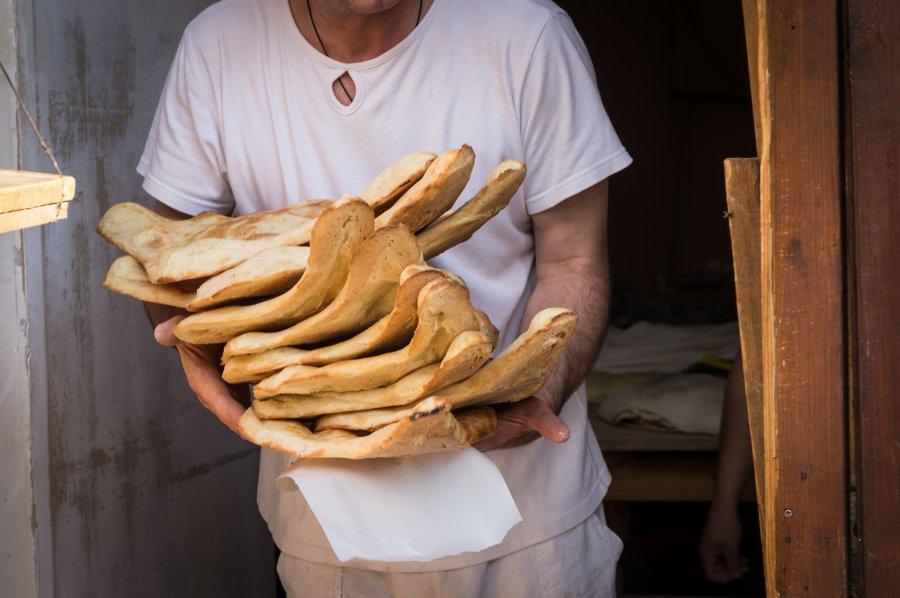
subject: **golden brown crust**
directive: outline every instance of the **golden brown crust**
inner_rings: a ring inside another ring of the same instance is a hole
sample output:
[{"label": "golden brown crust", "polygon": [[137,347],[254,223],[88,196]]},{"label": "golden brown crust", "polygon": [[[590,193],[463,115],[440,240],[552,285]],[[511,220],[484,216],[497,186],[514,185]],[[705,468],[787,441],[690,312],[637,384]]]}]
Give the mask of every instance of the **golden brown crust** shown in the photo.
[{"label": "golden brown crust", "polygon": [[438,279],[428,283],[420,292],[418,300],[418,322],[410,343],[397,351],[368,357],[334,363],[320,367],[292,366],[260,382],[254,389],[255,396],[261,398],[284,394],[309,394],[321,392],[336,392],[371,389],[389,385],[418,368],[441,360],[456,337],[467,330],[477,330],[478,322],[466,288],[453,281],[445,279]]},{"label": "golden brown crust", "polygon": [[[488,360],[494,344],[481,332],[467,331],[458,336],[451,345],[440,364],[430,364],[413,371],[391,385],[369,390],[342,392],[321,393],[310,395],[280,395],[263,400],[259,399],[253,402],[254,409],[261,418],[298,418],[303,419],[345,412],[388,407],[398,405],[407,405],[439,389],[469,377]],[[320,420],[317,430],[334,427]]]},{"label": "golden brown crust", "polygon": [[155,285],[150,282],[145,271],[139,262],[133,257],[126,255],[118,258],[113,262],[108,270],[103,284],[108,290],[130,296],[143,301],[182,308],[186,308],[196,293],[177,284],[169,285]]},{"label": "golden brown crust", "polygon": [[376,228],[397,224],[402,224],[408,227],[411,231],[416,232],[424,228],[451,207],[466,185],[474,165],[474,153],[469,146],[464,145],[459,149],[446,152],[433,161],[421,179],[414,185],[389,209],[376,218]]},{"label": "golden brown crust", "polygon": [[272,330],[292,325],[319,312],[335,298],[347,278],[353,253],[373,231],[374,214],[369,206],[361,200],[347,197],[323,212],[314,226],[306,269],[301,279],[288,291],[271,299],[250,305],[223,307],[192,315],[178,324],[174,330],[175,335],[184,342],[209,344],[226,342],[244,332]]},{"label": "golden brown crust", "polygon": [[506,207],[524,180],[526,172],[525,165],[517,161],[509,160],[503,162],[492,171],[482,187],[475,196],[454,212],[446,214],[416,235],[426,259],[430,259],[448,249],[467,240],[485,223]]},{"label": "golden brown crust", "polygon": [[248,332],[231,339],[226,345],[223,357],[226,361],[235,355],[257,353],[276,347],[319,343],[359,332],[372,324],[391,311],[403,269],[410,265],[423,263],[415,237],[403,226],[391,226],[376,231],[362,242],[352,254],[347,277],[336,298],[321,311],[286,329],[276,332]]},{"label": "golden brown crust", "polygon": [[448,405],[439,400],[422,402],[421,408],[402,420],[366,435],[356,435],[350,432],[333,430],[315,434],[299,422],[287,420],[260,420],[252,409],[248,409],[238,423],[243,436],[258,445],[301,458],[344,458],[355,459],[404,456],[451,450],[460,450],[490,435],[496,428],[496,416],[491,408],[482,408],[462,413],[459,420],[450,411]]},{"label": "golden brown crust", "polygon": [[[435,395],[448,403],[454,409],[476,405],[517,401],[531,396],[540,389],[568,338],[574,331],[578,319],[572,311],[560,308],[550,308],[541,311],[533,319],[528,329],[498,357],[485,365],[470,377],[436,391]],[[400,420],[420,407],[416,405],[411,407],[397,407],[343,414],[329,418],[331,427],[342,424],[345,429],[363,425],[363,429],[376,429]]]},{"label": "golden brown crust", "polygon": [[372,207],[376,214],[379,214],[389,207],[404,193],[423,177],[429,166],[438,155],[431,152],[417,152],[403,157],[378,175],[358,196],[365,201]]},{"label": "golden brown crust", "polygon": [[311,228],[317,216],[333,202],[327,201],[311,201],[276,210],[255,213],[233,218],[211,213],[204,213],[185,220],[169,220],[135,203],[116,204],[106,212],[98,226],[98,233],[111,243],[142,263],[151,282],[158,284],[205,278],[219,273],[271,247],[285,245],[301,245],[308,242]]},{"label": "golden brown crust", "polygon": [[417,322],[417,298],[420,291],[427,283],[438,278],[449,277],[447,272],[426,266],[412,265],[404,269],[392,311],[369,327],[347,340],[310,350],[293,347],[281,347],[254,354],[232,356],[226,362],[223,375],[228,382],[257,382],[278,371],[292,365],[323,365],[386,351],[394,350],[409,342]]},{"label": "golden brown crust", "polygon": [[206,310],[243,299],[276,295],[287,291],[299,281],[307,266],[310,250],[309,246],[281,246],[268,249],[231,268],[208,279],[198,286],[196,297],[188,307],[189,311],[196,312]]}]

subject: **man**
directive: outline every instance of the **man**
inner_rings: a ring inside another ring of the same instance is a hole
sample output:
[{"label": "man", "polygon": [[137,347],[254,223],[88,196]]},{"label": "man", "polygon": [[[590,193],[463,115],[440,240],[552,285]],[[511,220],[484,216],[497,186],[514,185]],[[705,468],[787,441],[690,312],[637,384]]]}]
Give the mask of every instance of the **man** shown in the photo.
[{"label": "man", "polygon": [[[500,410],[498,432],[478,445],[500,468],[524,519],[499,545],[475,554],[456,555],[426,563],[365,563],[342,567],[300,494],[276,491],[273,481],[291,460],[268,450],[261,452],[259,506],[281,551],[279,574],[291,595],[435,595],[611,595],[620,542],[605,525],[600,504],[610,478],[587,421],[583,379],[605,334],[608,290],[606,254],[606,178],[630,163],[603,111],[588,55],[569,18],[548,0],[227,0],[209,8],[188,27],[174,62],[139,169],[160,213],[177,218],[207,210],[241,213],[361,190],[379,171],[404,154],[424,150],[440,152],[468,143],[477,153],[472,179],[460,202],[471,196],[493,167],[505,159],[520,159],[528,165],[527,179],[508,207],[466,242],[432,261],[462,277],[470,288],[474,305],[485,310],[501,332],[500,349],[510,343],[538,310],[551,306],[569,307],[579,315],[579,327],[545,387],[536,396]],[[245,406],[246,391],[223,384],[210,349],[177,343],[170,331],[176,318],[156,327],[156,339],[178,348],[188,381],[202,403],[234,431]],[[168,314],[156,312],[153,321],[162,323]]]}]

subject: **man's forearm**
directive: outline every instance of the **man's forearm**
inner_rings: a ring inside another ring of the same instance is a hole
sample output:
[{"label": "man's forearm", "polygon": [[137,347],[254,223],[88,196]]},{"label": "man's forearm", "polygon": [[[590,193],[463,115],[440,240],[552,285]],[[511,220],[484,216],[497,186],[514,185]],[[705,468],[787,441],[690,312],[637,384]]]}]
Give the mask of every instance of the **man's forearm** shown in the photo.
[{"label": "man's forearm", "polygon": [[547,268],[538,275],[538,282],[528,303],[523,321],[523,329],[527,326],[533,316],[542,309],[550,307],[563,307],[573,310],[578,317],[578,325],[544,385],[537,395],[549,402],[557,412],[564,402],[585,378],[595,360],[607,330],[609,299],[609,281],[606,263],[576,263],[560,264]]}]

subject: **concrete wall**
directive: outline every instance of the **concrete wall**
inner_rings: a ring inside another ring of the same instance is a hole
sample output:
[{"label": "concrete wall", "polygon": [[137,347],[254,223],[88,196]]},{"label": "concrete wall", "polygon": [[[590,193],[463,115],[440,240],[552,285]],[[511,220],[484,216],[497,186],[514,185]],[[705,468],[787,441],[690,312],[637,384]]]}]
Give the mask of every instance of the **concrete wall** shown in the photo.
[{"label": "concrete wall", "polygon": [[[101,285],[108,264],[119,254],[93,232],[100,217],[113,203],[130,200],[145,201],[135,169],[168,67],[184,25],[209,2],[194,0],[145,2],[36,0],[17,3],[19,86],[65,172],[77,178],[77,193],[67,220],[28,231],[21,237],[29,360],[29,378],[17,383],[16,395],[30,394],[33,506],[38,596],[274,596],[273,546],[254,505],[258,451],[229,433],[196,402],[183,380],[175,352],[156,345],[139,302],[107,292]],[[47,171],[52,168],[28,130],[20,130],[22,168]],[[0,315],[5,335],[12,314],[5,308]],[[5,554],[11,539],[0,537]]]}]

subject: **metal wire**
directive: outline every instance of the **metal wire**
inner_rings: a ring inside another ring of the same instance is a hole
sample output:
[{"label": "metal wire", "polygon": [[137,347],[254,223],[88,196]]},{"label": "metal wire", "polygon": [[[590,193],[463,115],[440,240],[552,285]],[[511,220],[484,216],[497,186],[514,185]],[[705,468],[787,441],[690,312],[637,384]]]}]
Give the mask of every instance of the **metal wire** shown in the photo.
[{"label": "metal wire", "polygon": [[0,67],[16,98],[19,107],[30,124],[38,140],[41,147],[50,159],[56,172],[60,176],[64,176],[52,152],[45,139],[40,132],[10,76],[1,60]]}]

